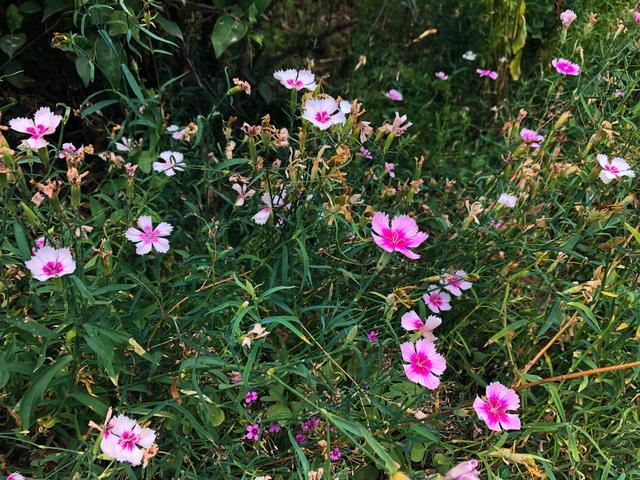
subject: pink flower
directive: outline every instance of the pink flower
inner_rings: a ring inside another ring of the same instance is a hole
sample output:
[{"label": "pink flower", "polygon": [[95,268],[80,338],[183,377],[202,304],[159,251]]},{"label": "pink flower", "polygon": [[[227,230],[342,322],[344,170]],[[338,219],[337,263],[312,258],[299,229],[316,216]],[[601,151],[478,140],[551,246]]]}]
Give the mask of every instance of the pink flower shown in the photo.
[{"label": "pink flower", "polygon": [[388,99],[394,101],[399,102],[403,100],[403,96],[402,93],[395,89],[392,89],[385,93],[384,92],[384,96]]},{"label": "pink flower", "polygon": [[100,445],[102,452],[120,462],[128,462],[135,466],[139,465],[142,462],[144,450],[151,448],[153,446],[156,436],[155,432],[148,428],[143,428],[134,420],[124,415],[120,415],[111,419],[104,431]]},{"label": "pink flower", "polygon": [[602,168],[599,177],[605,184],[607,184],[614,180],[625,176],[633,178],[636,174],[630,168],[629,164],[623,159],[619,157],[614,157],[609,163],[607,155],[601,154],[597,154],[597,160]]},{"label": "pink flower", "polygon": [[566,75],[576,76],[580,74],[581,69],[580,69],[579,65],[573,63],[568,60],[561,58],[552,60],[552,63],[557,72]]},{"label": "pink flower", "polygon": [[435,347],[434,343],[428,340],[418,340],[415,344],[407,342],[400,345],[403,360],[408,363],[403,364],[404,370],[407,377],[412,382],[417,383],[429,389],[433,390],[437,388],[440,382],[439,376],[446,370],[446,362],[443,356],[437,353]]},{"label": "pink flower", "polygon": [[21,117],[10,120],[9,125],[12,130],[31,135],[25,142],[31,149],[38,149],[47,146],[48,142],[43,137],[47,135],[53,134],[62,119],[62,116],[53,114],[48,107],[41,107],[35,112],[33,120]]},{"label": "pink flower", "polygon": [[378,338],[377,338],[375,330],[371,330],[368,334],[368,339],[370,343],[373,343],[378,342]]},{"label": "pink flower", "polygon": [[634,16],[634,19],[637,24],[640,24],[640,12],[636,11],[633,12]]},{"label": "pink flower", "polygon": [[160,172],[164,172],[168,176],[174,176],[177,170],[179,172],[184,170],[185,165],[183,161],[184,158],[182,153],[178,152],[170,151],[162,151],[159,155],[164,162],[154,162],[152,166],[154,171]]},{"label": "pink flower", "polygon": [[189,128],[187,127],[181,129],[180,127],[174,124],[168,126],[166,130],[169,134],[170,132],[173,139],[181,141],[189,130]]},{"label": "pink flower", "polygon": [[521,427],[520,419],[517,414],[507,413],[510,410],[518,410],[520,403],[517,393],[512,389],[506,387],[498,382],[492,382],[486,388],[486,401],[477,396],[472,406],[479,418],[487,423],[488,428],[494,431],[509,430],[519,430]]},{"label": "pink flower", "polygon": [[623,97],[625,96],[625,92],[622,90],[618,90],[613,94],[617,97]]},{"label": "pink flower", "polygon": [[359,152],[356,153],[356,156],[360,156],[366,159],[371,160],[373,157],[372,153],[366,148],[363,146],[361,146]]},{"label": "pink flower", "polygon": [[419,247],[428,237],[428,233],[424,232],[420,232],[415,220],[406,215],[394,217],[389,228],[389,217],[386,213],[380,212],[376,212],[373,217],[372,222],[372,227],[374,232],[372,236],[375,243],[384,250],[390,252],[398,251],[411,259],[420,259],[419,255],[409,249]]},{"label": "pink flower", "polygon": [[508,208],[512,208],[516,205],[518,197],[514,195],[506,193],[502,193],[499,197],[498,199],[498,203]]},{"label": "pink flower", "polygon": [[462,279],[468,274],[462,270],[455,271],[455,275],[445,273],[443,278],[439,282],[445,286],[443,287],[456,297],[462,295],[462,291],[470,289],[472,287],[472,283]]},{"label": "pink flower", "polygon": [[144,255],[151,252],[152,248],[161,253],[166,253],[170,249],[169,241],[163,237],[168,236],[173,231],[173,226],[166,222],[160,222],[154,230],[150,216],[139,216],[137,223],[141,230],[131,227],[125,232],[125,237],[132,242],[136,244],[136,253],[139,255]]},{"label": "pink flower", "polygon": [[478,462],[474,459],[465,461],[458,464],[448,471],[445,475],[444,480],[480,480],[479,472],[477,470]]},{"label": "pink flower", "polygon": [[423,299],[428,308],[434,313],[438,313],[442,311],[446,311],[451,310],[450,302],[451,298],[449,294],[440,290],[437,286],[431,286],[428,290],[428,292],[423,295]]},{"label": "pink flower", "polygon": [[273,212],[273,208],[283,205],[287,194],[286,190],[283,190],[280,194],[275,196],[271,197],[268,192],[263,193],[261,197],[262,202],[267,206],[262,209],[256,214],[252,218],[255,223],[260,225],[264,225],[269,219]]},{"label": "pink flower", "polygon": [[302,444],[306,443],[307,439],[307,436],[300,432],[295,435],[294,439],[297,444]]},{"label": "pink flower", "polygon": [[540,142],[544,141],[545,137],[532,130],[524,128],[520,131],[520,135],[523,140],[531,145],[532,147],[537,148],[540,146]]},{"label": "pink flower", "polygon": [[270,423],[269,430],[268,428],[269,433],[278,433],[281,431],[281,427],[278,421],[273,421]]},{"label": "pink flower", "polygon": [[45,246],[49,246],[50,245],[48,241],[45,237],[40,237],[34,241],[36,246],[32,248],[32,254],[35,254],[37,250]]},{"label": "pink flower", "polygon": [[304,88],[311,91],[316,90],[315,76],[310,70],[301,70],[289,69],[287,70],[277,70],[273,75],[280,83],[288,89],[294,89],[298,91]]},{"label": "pink flower", "polygon": [[59,277],[75,272],[76,264],[73,259],[69,248],[56,249],[49,246],[44,246],[36,251],[29,261],[25,262],[26,267],[30,270],[34,278],[42,282],[54,277]]},{"label": "pink flower", "polygon": [[405,131],[413,125],[412,123],[407,121],[407,116],[405,115],[400,116],[398,112],[395,112],[395,117],[392,123],[391,128],[391,133],[398,137],[402,135]]},{"label": "pink flower", "polygon": [[132,143],[125,136],[121,137],[119,142],[115,142],[115,146],[118,151],[127,152],[129,152],[132,146]]},{"label": "pink flower", "polygon": [[395,164],[393,163],[385,162],[385,169],[390,178],[395,178],[394,167],[395,169]]},{"label": "pink flower", "polygon": [[232,185],[232,189],[238,193],[238,197],[235,203],[235,206],[240,206],[244,205],[245,200],[253,196],[256,192],[252,189],[248,189],[247,185],[243,184],[235,183]]},{"label": "pink flower", "polygon": [[417,331],[421,333],[424,339],[434,342],[438,338],[433,335],[434,329],[441,325],[442,321],[440,317],[433,315],[429,316],[426,321],[423,321],[415,311],[411,310],[403,315],[401,318],[401,324],[404,329],[408,331]]},{"label": "pink flower", "polygon": [[246,427],[246,438],[249,440],[257,441],[259,439],[260,433],[260,428],[258,424],[251,424]]},{"label": "pink flower", "polygon": [[337,447],[331,450],[329,455],[331,460],[334,461],[336,461],[340,459],[341,455],[340,449]]},{"label": "pink flower", "polygon": [[246,394],[244,399],[244,403],[246,404],[250,404],[258,400],[259,397],[257,392],[255,391],[251,391]]},{"label": "pink flower", "polygon": [[441,80],[444,81],[448,80],[449,77],[448,76],[445,72],[441,71],[439,71],[435,73],[435,75],[436,77]]},{"label": "pink flower", "polygon": [[7,480],[24,480],[25,478],[24,476],[19,473],[15,472],[14,472],[7,477]]},{"label": "pink flower", "polygon": [[482,69],[477,69],[476,72],[481,78],[483,77],[487,77],[493,80],[496,80],[498,76],[497,72],[493,71],[494,70]]},{"label": "pink flower", "polygon": [[62,159],[68,158],[72,158],[78,151],[78,150],[74,145],[73,143],[65,143],[62,145],[62,149],[59,154],[58,157]]},{"label": "pink flower", "polygon": [[563,28],[567,29],[576,19],[577,17],[576,13],[572,10],[569,9],[564,11],[560,14],[560,19],[563,26]]},{"label": "pink flower", "polygon": [[341,109],[335,99],[329,97],[329,98],[310,99],[305,102],[302,118],[309,121],[314,125],[322,130],[325,130],[336,124],[343,124],[346,120],[345,114]]}]

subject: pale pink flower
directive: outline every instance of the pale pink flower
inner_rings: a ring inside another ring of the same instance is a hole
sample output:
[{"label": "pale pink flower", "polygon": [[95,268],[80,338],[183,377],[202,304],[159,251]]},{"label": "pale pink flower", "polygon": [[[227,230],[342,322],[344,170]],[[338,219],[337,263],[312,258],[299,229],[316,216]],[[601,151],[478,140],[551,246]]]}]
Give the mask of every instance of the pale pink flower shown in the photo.
[{"label": "pale pink flower", "polygon": [[444,480],[480,480],[479,472],[477,470],[478,463],[476,459],[471,459],[473,460],[464,461],[458,464],[448,471],[445,475]]},{"label": "pale pink flower", "polygon": [[483,77],[487,77],[493,80],[496,80],[498,76],[497,72],[487,69],[477,69],[476,72],[481,78]]},{"label": "pale pink flower", "polygon": [[48,240],[44,237],[40,237],[35,240],[35,247],[32,248],[32,254],[35,254],[37,250],[45,246],[49,246],[50,245]]},{"label": "pale pink flower", "polygon": [[560,73],[564,75],[568,75],[575,76],[579,75],[581,70],[579,65],[575,64],[568,60],[563,58],[559,58],[552,60],[552,64],[558,73]]},{"label": "pale pink flower", "polygon": [[576,13],[572,10],[569,9],[564,11],[560,14],[560,19],[563,26],[563,28],[567,29],[577,18],[577,17]]},{"label": "pale pink flower", "polygon": [[181,128],[177,125],[173,124],[167,127],[167,132],[171,134],[172,138],[179,141],[183,139],[185,135],[189,130],[189,127]]},{"label": "pale pink flower", "polygon": [[310,71],[305,69],[301,70],[290,69],[286,70],[277,70],[273,75],[280,83],[288,89],[294,89],[298,91],[304,88],[311,91],[316,89],[315,75]]},{"label": "pale pink flower", "polygon": [[392,123],[391,128],[391,132],[397,137],[401,136],[405,131],[413,125],[412,123],[407,120],[407,116],[405,115],[400,116],[398,112],[395,112],[395,117]]},{"label": "pale pink flower", "polygon": [[256,192],[252,189],[248,189],[247,185],[243,184],[235,183],[232,185],[232,189],[238,193],[238,197],[235,203],[235,206],[240,206],[244,205],[245,200],[253,196]]},{"label": "pale pink flower", "polygon": [[356,156],[359,156],[364,158],[370,160],[374,157],[373,156],[370,150],[369,150],[363,146],[359,148],[361,149],[356,154]]},{"label": "pale pink flower", "polygon": [[477,396],[472,406],[479,418],[487,423],[488,428],[494,431],[507,430],[518,430],[522,427],[518,414],[506,413],[511,410],[514,411],[519,409],[520,401],[516,392],[498,382],[492,382],[486,388],[486,401]]},{"label": "pale pink flower", "polygon": [[532,147],[537,148],[541,145],[539,144],[544,141],[545,137],[539,134],[535,131],[525,128],[520,131],[520,135],[523,140],[531,145]]},{"label": "pale pink flower", "polygon": [[431,314],[424,322],[420,317],[413,309],[401,316],[401,324],[404,329],[408,331],[416,331],[420,332],[424,339],[435,342],[436,338],[433,333],[434,329],[441,325],[442,321],[440,317]]},{"label": "pale pink flower", "polygon": [[389,227],[389,216],[385,213],[381,212],[377,212],[373,215],[372,224],[373,232],[372,236],[375,243],[384,250],[390,252],[398,251],[411,259],[419,259],[421,256],[413,252],[410,248],[416,248],[428,239],[428,233],[420,231],[414,219],[406,215],[394,217]]},{"label": "pale pink flower", "polygon": [[415,344],[407,342],[400,345],[403,360],[408,363],[403,364],[404,371],[408,379],[413,382],[424,386],[432,390],[437,388],[440,382],[439,376],[446,370],[446,362],[444,357],[436,352],[435,346],[433,342],[426,340],[418,340]]},{"label": "pale pink flower", "polygon": [[180,172],[184,170],[184,166],[185,166],[183,154],[179,152],[169,151],[162,151],[159,155],[163,162],[154,162],[152,166],[154,171],[160,172],[164,172],[168,176],[174,176],[176,172]]},{"label": "pale pink flower", "polygon": [[614,180],[625,176],[633,178],[636,174],[630,168],[629,164],[623,159],[619,157],[614,157],[609,163],[607,155],[602,154],[598,154],[597,157],[598,162],[602,168],[599,177],[605,184],[607,184]]},{"label": "pale pink flower", "polygon": [[394,173],[395,164],[393,163],[385,162],[385,169],[390,178],[395,178],[395,171]]},{"label": "pale pink flower", "polygon": [[[67,142],[62,145],[62,149],[59,154],[58,157],[62,159],[68,158],[72,158],[78,151],[78,150],[73,143]],[[82,148],[79,150],[82,151]]]},{"label": "pale pink flower", "polygon": [[625,96],[625,92],[622,90],[618,90],[613,94],[617,97],[623,97]]},{"label": "pale pink flower", "polygon": [[131,151],[132,144],[130,140],[126,137],[122,136],[124,137],[121,137],[119,142],[115,142],[115,146],[118,151],[127,152]]},{"label": "pale pink flower", "polygon": [[54,114],[49,107],[41,107],[35,112],[33,120],[23,117],[15,118],[9,121],[9,125],[12,130],[23,133],[29,134],[31,137],[26,140],[26,144],[33,149],[38,149],[47,146],[48,142],[43,137],[47,135],[53,134],[61,121],[63,116]]},{"label": "pale pink flower", "polygon": [[7,480],[24,480],[25,478],[24,476],[17,472],[14,472],[7,477]]},{"label": "pale pink flower", "polygon": [[283,190],[280,194],[274,195],[272,199],[268,192],[263,193],[261,197],[262,202],[267,206],[262,209],[256,214],[252,218],[255,223],[260,225],[264,225],[268,220],[272,214],[274,207],[278,207],[283,205],[287,194],[286,190]]},{"label": "pale pink flower", "polygon": [[100,446],[102,452],[120,462],[128,462],[135,466],[139,465],[142,461],[144,451],[151,448],[153,446],[156,436],[155,432],[148,428],[143,428],[134,420],[124,415],[120,415],[111,419],[104,430]]},{"label": "pale pink flower", "polygon": [[498,203],[508,208],[512,208],[516,205],[518,197],[514,195],[506,193],[502,193],[499,197],[498,199]]},{"label": "pale pink flower", "polygon": [[433,285],[427,290],[429,291],[423,295],[423,299],[425,303],[430,310],[435,313],[451,310],[450,299],[451,301],[451,296],[445,292],[441,291],[437,286]]},{"label": "pale pink flower", "polygon": [[139,255],[144,255],[151,252],[152,248],[160,253],[164,253],[168,252],[170,246],[168,240],[162,237],[169,236],[173,229],[172,225],[166,222],[161,222],[153,229],[152,220],[150,216],[139,216],[137,223],[141,230],[131,227],[125,232],[125,237],[132,242],[136,244],[136,253]]},{"label": "pale pink flower", "polygon": [[314,125],[322,130],[325,130],[336,124],[343,124],[346,120],[345,114],[341,109],[335,99],[329,97],[329,98],[310,99],[305,102],[302,118],[309,121]]},{"label": "pale pink flower", "polygon": [[383,95],[389,100],[399,102],[403,100],[403,96],[402,93],[395,89],[391,89]]},{"label": "pale pink flower", "polygon": [[246,436],[247,440],[258,441],[260,434],[260,428],[258,424],[251,424],[246,427],[246,432],[247,432]]},{"label": "pale pink flower", "polygon": [[42,282],[54,277],[59,277],[75,272],[76,264],[73,259],[69,248],[56,249],[49,246],[44,246],[36,251],[29,261],[25,262],[26,267],[30,270],[34,278]]},{"label": "pale pink flower", "polygon": [[448,80],[449,77],[448,76],[445,72],[441,71],[439,71],[435,73],[435,75],[436,77],[441,80],[444,81]]},{"label": "pale pink flower", "polygon": [[640,24],[640,12],[636,11],[633,12],[634,16],[634,19],[637,24]]},{"label": "pale pink flower", "polygon": [[456,297],[462,295],[462,291],[470,289],[472,287],[472,283],[463,279],[467,275],[465,271],[461,270],[457,270],[454,275],[445,273],[440,281],[440,283],[444,285],[444,288]]}]

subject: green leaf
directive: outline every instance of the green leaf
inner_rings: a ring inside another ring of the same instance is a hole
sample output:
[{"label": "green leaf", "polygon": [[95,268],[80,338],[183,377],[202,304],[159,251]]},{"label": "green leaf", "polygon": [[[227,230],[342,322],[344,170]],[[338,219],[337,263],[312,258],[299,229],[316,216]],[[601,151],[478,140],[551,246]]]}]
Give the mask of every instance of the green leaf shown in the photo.
[{"label": "green leaf", "polygon": [[73,0],[45,0],[44,5],[44,10],[43,14],[42,21],[43,22],[51,16],[57,13],[66,9],[73,10]]},{"label": "green leaf", "polygon": [[216,405],[205,405],[207,409],[207,419],[212,427],[216,427],[220,425],[224,422],[225,418],[225,414],[222,408]]},{"label": "green leaf", "polygon": [[12,34],[13,33],[20,28],[24,19],[18,8],[15,4],[10,4],[6,9],[5,14],[7,26]]},{"label": "green leaf", "polygon": [[183,41],[183,34],[180,28],[177,23],[171,21],[162,15],[158,14],[156,17],[156,19],[160,25],[168,34],[176,37]]},{"label": "green leaf", "polygon": [[133,76],[131,72],[126,64],[122,64],[121,66],[123,73],[133,92],[136,97],[141,103],[145,103],[145,99],[141,89],[139,85]]},{"label": "green leaf", "polygon": [[43,397],[46,390],[56,374],[72,361],[71,355],[66,355],[57,360],[55,363],[36,376],[32,383],[20,401],[19,406],[19,412],[23,428],[27,428],[31,425],[33,413],[38,403]]},{"label": "green leaf", "polygon": [[139,167],[142,172],[147,174],[151,172],[151,168],[152,164],[158,157],[158,152],[151,150],[146,150],[141,152],[139,157],[138,162]]},{"label": "green leaf", "polygon": [[95,74],[95,66],[91,60],[84,56],[80,56],[76,58],[75,63],[76,70],[83,83],[86,87],[93,82]]},{"label": "green leaf", "polygon": [[130,31],[129,19],[128,15],[124,11],[118,10],[112,12],[107,22],[108,30],[109,35],[114,37],[119,36],[125,35]]},{"label": "green leaf", "polygon": [[17,222],[13,224],[14,228],[14,233],[18,249],[20,254],[24,260],[30,259],[31,255],[31,250],[29,247],[23,227]]},{"label": "green leaf", "polygon": [[290,409],[285,405],[281,403],[275,403],[268,408],[266,414],[266,419],[271,420],[283,420],[288,419],[292,417],[292,413]]},{"label": "green leaf", "polygon": [[0,37],[0,49],[5,52],[11,59],[17,51],[26,43],[27,38],[24,33],[10,33]]},{"label": "green leaf", "polygon": [[246,34],[248,30],[248,26],[246,22],[239,18],[226,14],[219,18],[214,27],[211,33],[211,41],[215,54],[216,58],[219,58],[229,46],[241,40]]},{"label": "green leaf", "polygon": [[42,11],[42,7],[34,0],[28,0],[20,4],[19,8],[20,12],[21,12],[25,14],[33,14]]}]

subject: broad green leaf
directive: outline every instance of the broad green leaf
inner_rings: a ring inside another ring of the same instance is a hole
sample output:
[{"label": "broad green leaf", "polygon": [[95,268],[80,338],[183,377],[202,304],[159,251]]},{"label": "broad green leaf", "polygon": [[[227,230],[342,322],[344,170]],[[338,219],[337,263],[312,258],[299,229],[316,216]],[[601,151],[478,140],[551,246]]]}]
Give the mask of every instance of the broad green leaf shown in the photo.
[{"label": "broad green leaf", "polygon": [[5,52],[11,59],[17,51],[26,43],[27,39],[26,35],[23,33],[10,33],[0,37],[0,49]]},{"label": "broad green leaf", "polygon": [[214,27],[211,33],[210,39],[215,53],[216,58],[219,58],[229,46],[237,42],[245,36],[248,30],[248,26],[245,21],[237,17],[226,14],[219,18]]}]

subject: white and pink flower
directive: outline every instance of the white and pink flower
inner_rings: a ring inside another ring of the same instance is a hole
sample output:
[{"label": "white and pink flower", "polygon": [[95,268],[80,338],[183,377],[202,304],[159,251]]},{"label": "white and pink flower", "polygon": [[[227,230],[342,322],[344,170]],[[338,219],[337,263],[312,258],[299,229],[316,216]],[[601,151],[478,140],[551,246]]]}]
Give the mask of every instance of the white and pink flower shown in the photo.
[{"label": "white and pink flower", "polygon": [[302,70],[288,69],[286,70],[277,70],[273,75],[280,83],[288,89],[294,89],[298,91],[304,88],[313,92],[316,88],[315,76],[311,71],[304,69]]},{"label": "white and pink flower", "polygon": [[389,91],[384,93],[384,96],[388,99],[392,101],[399,102],[403,100],[403,96],[401,92],[395,89],[390,89]]},{"label": "white and pink flower", "polygon": [[148,428],[143,428],[134,420],[124,415],[120,415],[111,419],[103,431],[100,446],[102,452],[108,456],[113,458],[120,462],[128,462],[135,466],[139,465],[142,462],[145,451],[151,448],[154,444],[156,436],[155,432]]},{"label": "white and pink flower", "polygon": [[457,297],[462,295],[462,291],[472,288],[472,283],[464,279],[467,275],[466,271],[461,270],[457,270],[454,274],[445,273],[440,281],[440,282],[444,287],[447,290],[453,295]]},{"label": "white and pink flower", "polygon": [[238,196],[235,203],[235,206],[243,206],[246,199],[250,198],[256,193],[254,189],[249,189],[247,185],[238,183],[234,183],[232,186],[232,189],[237,192]]},{"label": "white and pink flower", "polygon": [[444,81],[448,80],[449,77],[448,76],[445,72],[441,71],[439,71],[435,73],[435,75],[439,80]]},{"label": "white and pink flower", "polygon": [[394,178],[396,176],[394,171],[395,165],[394,163],[387,162],[386,161],[384,165],[386,171],[389,176],[389,177]]},{"label": "white and pink flower", "polygon": [[9,125],[12,130],[23,133],[29,134],[30,138],[25,141],[28,146],[33,149],[37,149],[42,148],[48,145],[48,141],[43,137],[54,133],[62,119],[62,116],[54,114],[49,107],[42,107],[36,111],[33,119],[21,117],[10,120]]},{"label": "white and pink flower", "polygon": [[275,195],[272,198],[267,191],[261,197],[262,201],[266,206],[262,209],[252,217],[253,221],[257,224],[262,225],[266,224],[268,220],[273,213],[274,208],[284,205],[287,192],[288,191],[284,190],[279,194]]},{"label": "white and pink flower", "polygon": [[553,59],[551,63],[558,73],[565,75],[575,76],[579,75],[581,71],[580,66],[566,59],[562,58],[556,58],[558,59]]},{"label": "white and pink flower", "polygon": [[536,148],[540,147],[540,143],[544,141],[545,137],[530,129],[524,128],[520,131],[520,137],[532,147]]},{"label": "white and pink flower", "polygon": [[571,24],[577,19],[577,15],[573,10],[567,9],[560,14],[560,19],[563,26],[563,28],[568,29]]},{"label": "white and pink flower", "polygon": [[144,255],[148,253],[153,249],[160,253],[164,253],[168,252],[170,247],[169,242],[165,237],[169,235],[173,231],[173,226],[166,222],[161,222],[154,229],[153,226],[151,216],[139,216],[137,223],[141,230],[131,227],[125,232],[125,237],[130,241],[136,244],[136,253],[139,255]]},{"label": "white and pink flower", "polygon": [[120,141],[116,141],[115,144],[116,149],[119,151],[125,152],[129,152],[133,146],[131,141],[126,137],[120,137]]},{"label": "white and pink flower", "polygon": [[484,77],[491,78],[489,79],[495,80],[498,78],[498,74],[495,71],[487,69],[477,69],[476,72],[481,78]]},{"label": "white and pink flower", "polygon": [[506,193],[502,193],[498,198],[498,202],[499,204],[508,208],[512,208],[516,205],[518,197],[514,195]]},{"label": "white and pink flower", "polygon": [[163,162],[154,162],[152,166],[154,171],[161,172],[168,176],[174,176],[176,172],[180,172],[183,171],[185,166],[183,154],[179,152],[171,151],[162,151],[159,155]]},{"label": "white and pink flower", "polygon": [[69,248],[56,249],[49,246],[44,246],[37,249],[30,260],[24,263],[35,278],[40,281],[45,281],[51,278],[58,277],[73,273],[76,267],[76,263],[73,259]]},{"label": "white and pink flower", "polygon": [[415,331],[420,333],[424,339],[435,342],[438,338],[432,333],[436,328],[441,325],[442,321],[440,317],[431,314],[424,322],[420,317],[413,309],[401,316],[401,326],[407,331]]},{"label": "white and pink flower", "polygon": [[444,476],[444,480],[480,480],[479,472],[477,470],[478,465],[478,461],[474,459],[470,460],[464,461],[458,464],[448,471]]},{"label": "white and pink flower", "polygon": [[428,340],[419,340],[415,343],[406,342],[400,345],[403,360],[408,363],[403,364],[404,371],[408,379],[412,382],[417,383],[429,389],[435,389],[439,386],[440,380],[439,375],[443,374],[446,368],[446,362],[444,357],[437,353],[434,343]]},{"label": "white and pink flower", "polygon": [[452,308],[450,304],[451,296],[434,285],[431,285],[428,290],[423,296],[423,300],[427,306],[432,312],[437,313],[450,310]]},{"label": "white and pink flower", "polygon": [[25,480],[25,477],[21,474],[17,472],[14,472],[8,476],[6,480]]},{"label": "white and pink flower", "polygon": [[635,172],[631,170],[629,164],[623,159],[619,157],[615,157],[609,162],[607,155],[601,154],[597,154],[597,160],[602,169],[598,177],[606,184],[608,184],[612,181],[624,177],[635,177]]},{"label": "white and pink flower", "polygon": [[346,120],[345,113],[339,104],[331,97],[326,98],[310,99],[305,102],[302,118],[310,122],[321,130],[325,130],[336,124],[343,124]]}]

